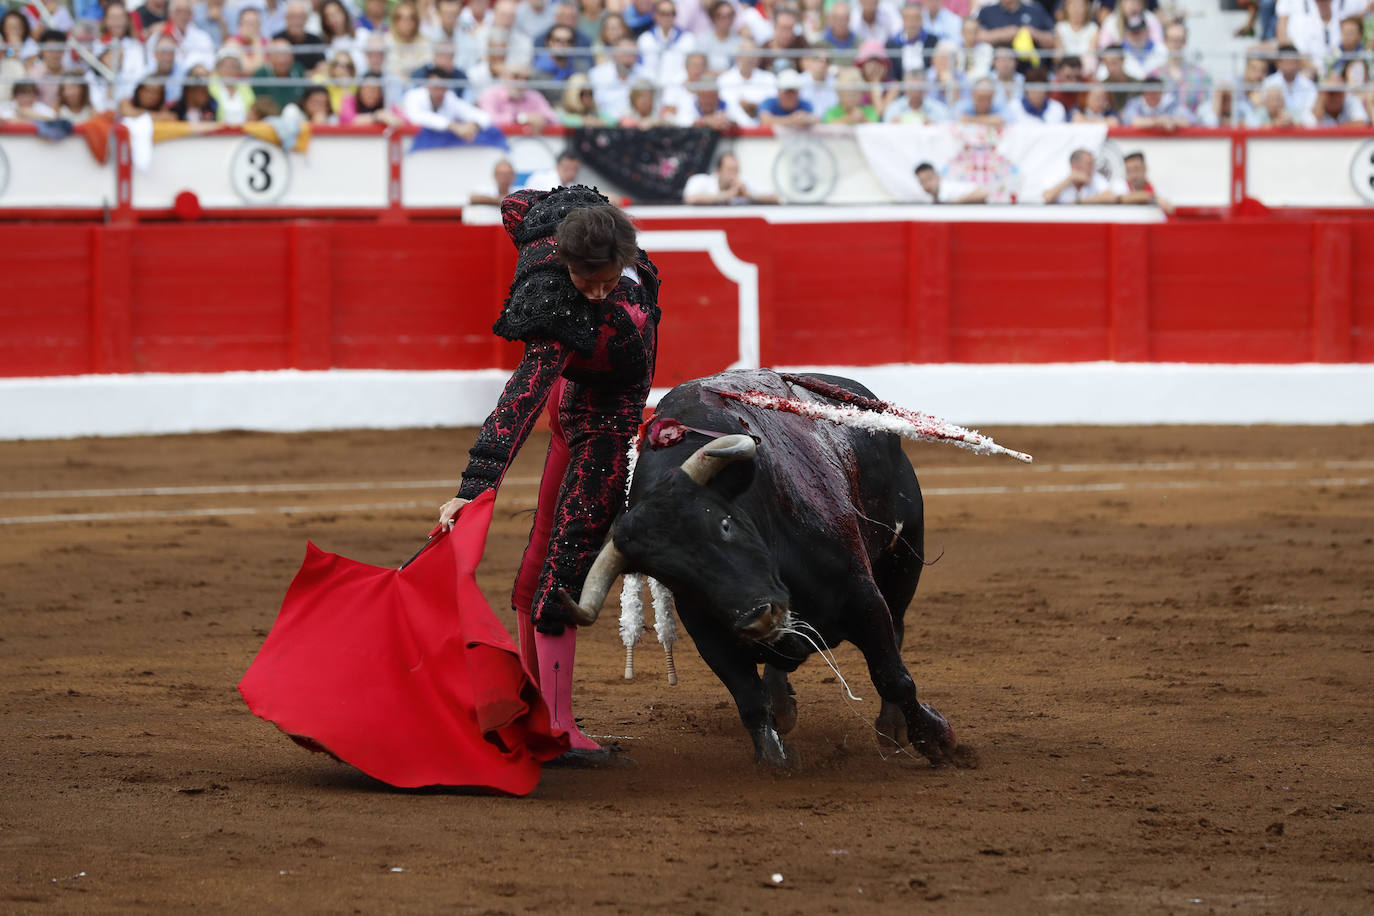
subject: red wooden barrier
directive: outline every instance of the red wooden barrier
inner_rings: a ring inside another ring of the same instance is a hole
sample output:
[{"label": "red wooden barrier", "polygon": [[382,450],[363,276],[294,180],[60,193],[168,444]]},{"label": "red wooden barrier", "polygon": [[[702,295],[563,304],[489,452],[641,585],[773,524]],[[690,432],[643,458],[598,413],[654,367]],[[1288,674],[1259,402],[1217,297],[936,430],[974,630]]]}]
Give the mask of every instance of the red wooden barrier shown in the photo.
[{"label": "red wooden barrier", "polygon": [[[1171,361],[1237,363],[1374,362],[1374,222],[1236,220],[1145,225],[938,223],[769,224],[760,219],[686,220],[645,220],[644,229],[724,229],[736,256],[759,267],[760,345],[763,364],[868,365],[895,362]],[[135,225],[0,224],[0,375],[42,376],[105,372],[191,372],[292,368],[471,369],[512,366],[520,349],[490,334],[515,262],[513,249],[501,229],[441,221],[401,224],[276,221]],[[660,252],[665,320],[658,382],[665,385],[718,369],[737,358],[737,290],[702,252]]]}]

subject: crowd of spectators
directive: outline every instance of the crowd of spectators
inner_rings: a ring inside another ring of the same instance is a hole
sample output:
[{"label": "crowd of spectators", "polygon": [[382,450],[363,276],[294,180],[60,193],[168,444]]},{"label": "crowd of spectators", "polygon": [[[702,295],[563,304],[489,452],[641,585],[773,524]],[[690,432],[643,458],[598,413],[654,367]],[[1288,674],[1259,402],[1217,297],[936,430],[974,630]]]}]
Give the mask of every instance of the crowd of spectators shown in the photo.
[{"label": "crowd of spectators", "polygon": [[1369,0],[1283,0],[1255,7],[1259,39],[1233,80],[1214,80],[1189,44],[1188,27],[1166,0],[921,0],[904,4],[880,0],[579,0],[126,0],[34,0],[0,10],[0,120],[82,120],[95,114],[233,124],[272,116],[293,105],[310,122],[348,125],[407,122],[469,138],[489,126],[704,126],[726,131],[735,126],[967,121],[985,123],[1093,121],[1161,129],[1190,125],[1271,127],[1368,123],[1374,104],[1369,48],[1374,29],[1374,3]]}]

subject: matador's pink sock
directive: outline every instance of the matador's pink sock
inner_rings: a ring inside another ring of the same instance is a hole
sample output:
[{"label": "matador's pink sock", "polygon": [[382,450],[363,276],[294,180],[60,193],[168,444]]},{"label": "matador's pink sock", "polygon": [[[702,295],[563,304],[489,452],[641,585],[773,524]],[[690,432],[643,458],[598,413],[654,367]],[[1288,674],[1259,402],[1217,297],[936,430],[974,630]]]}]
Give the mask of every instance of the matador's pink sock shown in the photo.
[{"label": "matador's pink sock", "polygon": [[535,637],[539,667],[539,687],[551,714],[553,727],[567,731],[570,737],[572,749],[601,750],[601,746],[585,735],[576,725],[572,710],[572,687],[577,627],[566,626],[562,635],[554,635],[536,632]]}]

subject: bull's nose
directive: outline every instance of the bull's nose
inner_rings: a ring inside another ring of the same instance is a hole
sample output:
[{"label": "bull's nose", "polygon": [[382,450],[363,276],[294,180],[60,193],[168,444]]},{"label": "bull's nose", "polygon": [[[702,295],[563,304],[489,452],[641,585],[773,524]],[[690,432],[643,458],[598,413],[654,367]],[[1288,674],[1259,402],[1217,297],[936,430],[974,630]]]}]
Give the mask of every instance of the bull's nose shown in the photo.
[{"label": "bull's nose", "polygon": [[776,626],[781,617],[777,605],[765,603],[756,606],[743,616],[737,625],[737,630],[741,636],[752,639],[759,639],[769,634]]}]

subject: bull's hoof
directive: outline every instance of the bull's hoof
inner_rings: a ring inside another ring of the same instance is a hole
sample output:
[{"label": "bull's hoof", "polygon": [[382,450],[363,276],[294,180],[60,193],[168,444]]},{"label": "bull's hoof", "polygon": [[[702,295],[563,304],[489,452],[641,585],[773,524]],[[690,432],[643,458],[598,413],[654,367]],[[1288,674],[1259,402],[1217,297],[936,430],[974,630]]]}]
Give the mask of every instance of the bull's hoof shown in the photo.
[{"label": "bull's hoof", "polygon": [[799,762],[797,756],[782,739],[773,727],[765,727],[760,734],[755,737],[755,761],[762,766],[777,770],[795,769]]},{"label": "bull's hoof", "polygon": [[883,701],[880,712],[874,723],[878,736],[878,744],[884,751],[899,750],[908,743],[908,733],[906,721],[900,707],[894,703]]},{"label": "bull's hoof", "polygon": [[789,734],[795,727],[797,720],[797,705],[792,687],[784,676],[770,683],[771,706],[776,725],[777,732],[781,735]]},{"label": "bull's hoof", "polygon": [[921,703],[919,721],[910,723],[913,747],[929,760],[932,766],[939,767],[958,764],[956,752],[958,745],[952,728],[944,717],[935,708]]}]

